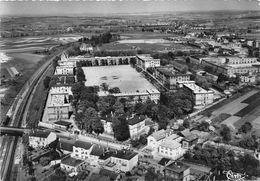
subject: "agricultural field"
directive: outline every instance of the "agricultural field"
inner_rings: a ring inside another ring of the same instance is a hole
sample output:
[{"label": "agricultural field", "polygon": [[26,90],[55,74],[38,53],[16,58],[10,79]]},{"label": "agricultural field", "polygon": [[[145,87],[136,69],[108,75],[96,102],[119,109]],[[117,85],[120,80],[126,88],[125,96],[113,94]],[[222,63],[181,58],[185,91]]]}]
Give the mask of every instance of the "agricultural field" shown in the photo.
[{"label": "agricultural field", "polygon": [[226,116],[226,118],[222,120],[221,124],[225,124],[235,129],[237,129],[243,124],[246,122],[250,122],[253,126],[253,129],[260,131],[260,91],[258,90],[252,90],[244,95],[226,104],[212,112],[212,116],[211,117],[213,121],[215,119],[221,115],[225,114],[231,116]]}]

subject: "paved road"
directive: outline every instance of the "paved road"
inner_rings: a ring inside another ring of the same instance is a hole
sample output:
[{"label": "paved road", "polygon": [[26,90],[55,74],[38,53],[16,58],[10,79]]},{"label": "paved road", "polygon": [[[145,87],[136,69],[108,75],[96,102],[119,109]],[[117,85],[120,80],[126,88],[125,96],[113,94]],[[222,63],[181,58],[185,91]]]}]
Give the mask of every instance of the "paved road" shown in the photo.
[{"label": "paved road", "polygon": [[[35,91],[34,89],[40,81],[42,76],[51,64],[52,60],[57,56],[61,55],[63,51],[60,52],[56,54],[39,68],[32,76],[24,86],[21,90],[18,95],[19,101],[14,105],[14,110],[12,118],[10,125],[13,126],[20,127],[21,125],[25,125],[24,122],[26,121],[26,117],[28,112],[29,106],[33,96],[32,92]],[[2,152],[1,150],[5,150],[5,154],[0,155],[0,160],[3,160],[1,166],[0,180],[8,180],[10,179],[11,171],[13,164],[14,155],[17,143],[18,143],[18,138],[16,137],[12,137],[13,139],[3,146],[1,145],[0,152]],[[6,136],[3,137],[3,143],[6,138]]]}]

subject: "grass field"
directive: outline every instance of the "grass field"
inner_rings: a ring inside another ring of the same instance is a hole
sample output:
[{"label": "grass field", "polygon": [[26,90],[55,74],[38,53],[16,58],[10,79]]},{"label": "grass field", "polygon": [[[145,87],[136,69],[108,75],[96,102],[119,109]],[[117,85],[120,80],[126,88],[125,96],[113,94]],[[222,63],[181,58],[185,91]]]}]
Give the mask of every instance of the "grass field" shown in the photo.
[{"label": "grass field", "polygon": [[146,89],[150,89],[155,88],[152,84],[145,79],[143,75],[139,73],[133,68],[129,65],[121,65],[119,66],[110,66],[88,67],[83,67],[84,72],[86,76],[87,81],[85,82],[86,86],[91,86],[95,85],[99,86],[103,83],[107,83],[108,84],[110,88],[115,87],[119,87],[122,93],[123,92],[136,92],[137,90],[141,92],[145,91]]}]

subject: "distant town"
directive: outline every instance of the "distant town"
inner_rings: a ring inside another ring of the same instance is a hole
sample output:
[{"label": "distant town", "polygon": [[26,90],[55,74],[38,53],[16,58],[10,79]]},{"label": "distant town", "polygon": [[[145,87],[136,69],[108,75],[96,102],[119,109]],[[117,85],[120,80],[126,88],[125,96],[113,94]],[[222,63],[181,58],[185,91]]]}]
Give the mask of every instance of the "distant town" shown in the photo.
[{"label": "distant town", "polygon": [[189,13],[121,16],[95,17],[9,17],[1,18],[1,93],[1,141],[0,148],[1,180],[6,181],[12,180],[21,181],[29,180],[50,181],[69,180],[104,181],[109,180],[141,181],[250,180],[260,180],[260,65],[259,12],[252,11],[216,12],[203,13],[197,12]]}]

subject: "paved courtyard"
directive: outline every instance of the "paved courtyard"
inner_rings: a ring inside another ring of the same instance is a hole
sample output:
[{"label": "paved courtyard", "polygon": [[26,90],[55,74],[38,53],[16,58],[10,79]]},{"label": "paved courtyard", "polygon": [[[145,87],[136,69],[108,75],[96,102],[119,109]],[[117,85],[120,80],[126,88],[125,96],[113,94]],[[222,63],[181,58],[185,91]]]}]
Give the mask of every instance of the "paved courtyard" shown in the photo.
[{"label": "paved courtyard", "polygon": [[87,80],[85,83],[86,86],[92,86],[96,85],[98,86],[102,84],[102,83],[106,83],[108,84],[110,88],[115,87],[119,87],[122,93],[127,92],[135,92],[138,90],[139,92],[143,92],[147,89],[154,89],[155,87],[148,81],[145,78],[141,73],[139,73],[133,68],[129,65],[120,65],[118,66],[105,66],[87,67],[83,67],[84,72]]}]

